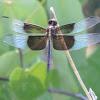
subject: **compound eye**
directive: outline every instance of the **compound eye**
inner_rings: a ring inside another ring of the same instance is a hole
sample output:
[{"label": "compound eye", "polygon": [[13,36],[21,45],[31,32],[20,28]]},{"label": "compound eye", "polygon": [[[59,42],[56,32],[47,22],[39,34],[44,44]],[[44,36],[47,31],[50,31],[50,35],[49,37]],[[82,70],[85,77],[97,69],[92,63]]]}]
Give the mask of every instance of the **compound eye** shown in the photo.
[{"label": "compound eye", "polygon": [[52,20],[50,20],[49,19],[48,24],[52,24]]}]

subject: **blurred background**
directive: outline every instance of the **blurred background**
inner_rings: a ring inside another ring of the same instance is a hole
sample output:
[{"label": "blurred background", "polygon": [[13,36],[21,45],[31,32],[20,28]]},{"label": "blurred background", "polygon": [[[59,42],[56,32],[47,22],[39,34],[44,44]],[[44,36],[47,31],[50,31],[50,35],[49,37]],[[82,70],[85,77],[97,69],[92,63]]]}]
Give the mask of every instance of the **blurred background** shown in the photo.
[{"label": "blurred background", "polygon": [[[47,73],[46,56],[47,53],[46,50],[38,51],[30,51],[32,50],[24,51],[19,49],[11,46],[3,42],[3,37],[8,34],[16,34],[16,33],[8,28],[7,27],[9,26],[3,26],[4,22],[3,22],[1,17],[0,18],[0,77],[9,79],[9,81],[6,81],[0,80],[0,100],[78,100],[74,98],[69,96],[59,94],[51,93],[48,92],[48,88],[51,87],[73,93],[80,93],[86,96],[77,79],[71,67],[66,55],[64,51],[58,51],[53,49],[52,51],[52,55],[54,67],[51,69],[49,73]],[[52,6],[55,10],[56,16],[60,25],[76,22],[82,20],[87,17],[94,16],[99,16],[100,18],[100,0],[47,0],[0,0],[0,16],[7,16],[16,19],[26,22],[39,25],[44,27],[48,27],[47,26],[48,19],[52,18],[50,11],[50,7]],[[100,99],[99,91],[100,89],[99,83],[100,81],[100,46],[98,43],[97,45],[81,49],[80,50],[70,51],[70,53],[79,72],[85,85],[86,85],[87,89],[92,88],[95,93],[98,97],[98,100]],[[86,30],[80,33],[93,33],[100,33],[100,23],[94,27],[88,30]],[[22,62],[20,57],[23,57]],[[23,66],[25,68],[22,68],[22,64]]]}]

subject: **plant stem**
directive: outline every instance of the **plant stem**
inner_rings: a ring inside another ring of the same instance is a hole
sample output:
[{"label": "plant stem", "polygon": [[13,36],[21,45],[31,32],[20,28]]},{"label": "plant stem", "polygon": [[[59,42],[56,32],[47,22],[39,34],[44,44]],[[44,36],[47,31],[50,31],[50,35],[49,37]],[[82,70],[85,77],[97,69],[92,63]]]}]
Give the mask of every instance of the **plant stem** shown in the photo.
[{"label": "plant stem", "polygon": [[20,59],[21,68],[24,68],[23,62],[23,58],[22,51],[19,47],[19,51]]},{"label": "plant stem", "polygon": [[9,79],[7,78],[1,78],[0,76],[0,80],[5,81],[9,81]]},{"label": "plant stem", "polygon": [[88,98],[87,98],[81,94],[80,93],[76,94],[70,93],[69,92],[56,89],[52,88],[49,88],[48,91],[51,92],[62,94],[70,96],[81,99],[82,100],[88,100]]}]

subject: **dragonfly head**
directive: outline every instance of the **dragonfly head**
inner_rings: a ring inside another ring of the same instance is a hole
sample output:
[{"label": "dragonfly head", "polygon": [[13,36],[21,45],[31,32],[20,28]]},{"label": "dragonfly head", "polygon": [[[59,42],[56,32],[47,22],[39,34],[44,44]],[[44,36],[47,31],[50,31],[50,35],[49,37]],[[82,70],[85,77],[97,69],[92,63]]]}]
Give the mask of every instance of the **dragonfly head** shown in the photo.
[{"label": "dragonfly head", "polygon": [[57,21],[54,19],[50,19],[49,21],[48,19],[48,24],[51,25],[57,26],[55,25],[57,25]]}]

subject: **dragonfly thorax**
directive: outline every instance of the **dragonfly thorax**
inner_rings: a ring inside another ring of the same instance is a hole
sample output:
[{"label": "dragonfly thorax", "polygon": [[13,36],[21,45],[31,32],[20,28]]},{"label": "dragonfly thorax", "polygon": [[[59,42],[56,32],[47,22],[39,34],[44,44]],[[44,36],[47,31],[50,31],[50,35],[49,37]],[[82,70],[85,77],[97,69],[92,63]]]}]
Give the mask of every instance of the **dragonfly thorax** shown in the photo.
[{"label": "dragonfly thorax", "polygon": [[47,28],[47,36],[50,40],[52,36],[54,33],[55,35],[55,26],[51,25],[50,24]]}]

